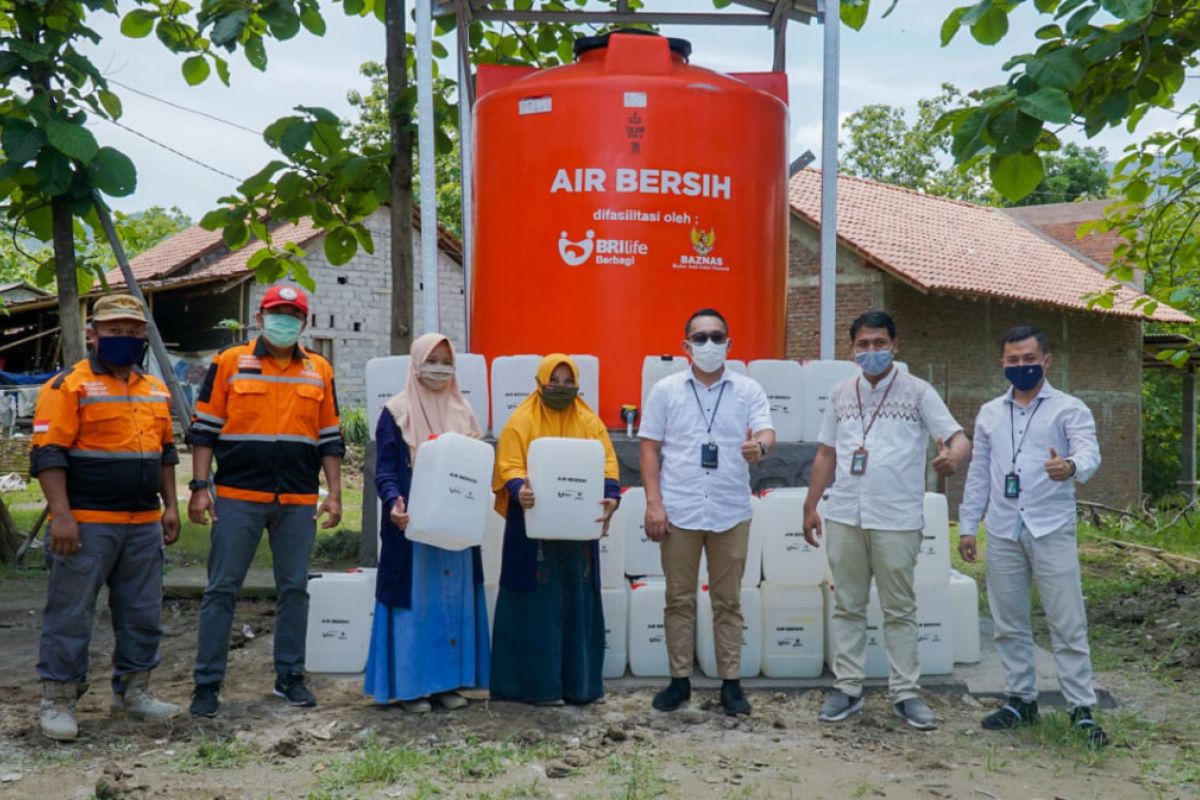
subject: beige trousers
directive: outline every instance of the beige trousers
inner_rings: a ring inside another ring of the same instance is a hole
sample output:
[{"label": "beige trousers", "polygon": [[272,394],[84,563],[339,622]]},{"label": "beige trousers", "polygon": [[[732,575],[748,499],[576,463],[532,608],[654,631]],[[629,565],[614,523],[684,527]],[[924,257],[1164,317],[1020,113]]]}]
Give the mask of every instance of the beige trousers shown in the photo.
[{"label": "beige trousers", "polygon": [[835,687],[853,698],[862,695],[867,641],[867,609],[872,575],[876,583],[883,615],[884,641],[889,664],[889,693],[893,703],[919,696],[920,669],[917,654],[918,632],[914,583],[914,570],[922,539],[922,531],[871,530],[827,520],[825,532],[835,589],[835,603],[832,622],[833,631]]},{"label": "beige trousers", "polygon": [[739,679],[743,620],[740,603],[741,583],[747,557],[749,526],[748,520],[726,531],[715,532],[683,529],[670,524],[668,534],[661,546],[661,559],[666,581],[665,627],[671,677],[690,677],[695,657],[695,627],[699,564],[702,551],[707,557],[709,594],[713,609],[716,658],[721,679]]}]

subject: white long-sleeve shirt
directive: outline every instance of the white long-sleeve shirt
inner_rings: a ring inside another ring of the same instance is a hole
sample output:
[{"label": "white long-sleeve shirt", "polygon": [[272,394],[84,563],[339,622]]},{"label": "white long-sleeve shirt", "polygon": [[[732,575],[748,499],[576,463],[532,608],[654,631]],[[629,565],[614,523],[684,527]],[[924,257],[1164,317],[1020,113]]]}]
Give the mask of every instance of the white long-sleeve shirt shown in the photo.
[{"label": "white long-sleeve shirt", "polygon": [[[1018,539],[1023,525],[1037,538],[1075,523],[1075,482],[1085,483],[1101,464],[1093,414],[1082,401],[1045,383],[1036,398],[1025,408],[1013,401],[1012,390],[982,406],[976,419],[972,457],[959,514],[960,532],[973,536],[982,517],[989,536]],[[1049,460],[1052,447],[1060,457],[1072,461],[1077,469],[1072,479],[1054,482],[1045,471],[1045,462]],[[1005,498],[1005,478],[1011,471],[1018,475],[1021,489],[1017,498]]]}]

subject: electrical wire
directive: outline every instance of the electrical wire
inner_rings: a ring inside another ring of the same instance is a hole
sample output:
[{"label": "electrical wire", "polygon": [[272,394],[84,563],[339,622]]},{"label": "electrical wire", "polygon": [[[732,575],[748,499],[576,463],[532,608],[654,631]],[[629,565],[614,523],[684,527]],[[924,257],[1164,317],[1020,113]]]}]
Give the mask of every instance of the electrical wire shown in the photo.
[{"label": "electrical wire", "polygon": [[261,131],[243,125],[237,122],[226,119],[198,109],[194,109],[154,95],[111,78],[107,78],[108,82],[126,90],[176,109],[212,120],[251,134],[257,138],[261,138]]},{"label": "electrical wire", "polygon": [[242,181],[243,179],[208,164],[184,153],[168,145],[117,121],[104,117],[100,117],[111,124],[137,136],[177,156],[214,173],[238,182]]}]

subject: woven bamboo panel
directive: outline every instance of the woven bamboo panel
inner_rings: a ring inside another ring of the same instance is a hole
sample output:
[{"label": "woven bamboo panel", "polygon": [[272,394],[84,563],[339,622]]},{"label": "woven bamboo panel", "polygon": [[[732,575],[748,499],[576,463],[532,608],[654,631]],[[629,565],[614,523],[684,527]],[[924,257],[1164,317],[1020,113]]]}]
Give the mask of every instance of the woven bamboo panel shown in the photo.
[{"label": "woven bamboo panel", "polygon": [[28,438],[21,438],[17,439],[0,439],[0,475],[16,472],[24,477],[28,477],[29,471],[29,452],[32,441]]}]

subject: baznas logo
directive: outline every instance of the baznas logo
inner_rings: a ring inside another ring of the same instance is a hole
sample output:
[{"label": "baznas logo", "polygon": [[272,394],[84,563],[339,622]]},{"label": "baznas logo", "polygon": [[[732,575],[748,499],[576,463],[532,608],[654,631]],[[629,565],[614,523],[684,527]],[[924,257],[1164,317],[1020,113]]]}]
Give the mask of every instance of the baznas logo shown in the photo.
[{"label": "baznas logo", "polygon": [[693,227],[691,230],[691,240],[693,248],[696,254],[700,256],[706,256],[714,249],[716,235],[714,227],[707,231]]},{"label": "baznas logo", "polygon": [[591,230],[587,230],[585,239],[578,241],[569,240],[566,231],[562,231],[558,243],[558,250],[563,261],[569,266],[573,267],[582,265],[590,259],[593,253],[595,232]]}]

